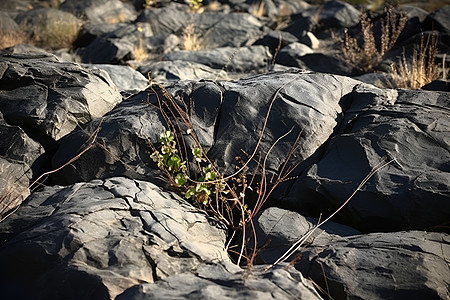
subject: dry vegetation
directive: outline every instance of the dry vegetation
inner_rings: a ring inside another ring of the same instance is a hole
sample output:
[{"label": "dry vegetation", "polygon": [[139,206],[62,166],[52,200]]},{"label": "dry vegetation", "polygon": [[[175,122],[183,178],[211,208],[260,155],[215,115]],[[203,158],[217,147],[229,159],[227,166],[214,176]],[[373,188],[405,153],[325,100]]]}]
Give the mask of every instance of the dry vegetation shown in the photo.
[{"label": "dry vegetation", "polygon": [[437,62],[436,64],[436,55],[438,51],[437,44],[437,36],[433,32],[427,39],[422,35],[419,49],[414,49],[412,58],[409,62],[404,54],[398,64],[392,64],[390,67],[393,82],[392,83],[393,87],[400,88],[405,88],[418,89],[427,84],[441,77],[446,77],[444,65],[442,67],[442,73]]},{"label": "dry vegetation", "polygon": [[379,47],[377,47],[372,23],[365,12],[361,15],[362,46],[359,45],[357,39],[349,36],[347,30],[345,33],[342,49],[343,60],[349,64],[353,68],[365,73],[373,71],[383,60],[388,51],[394,46],[403,29],[406,24],[407,18],[402,12],[397,13],[393,7],[388,8],[390,9],[386,9],[386,14],[385,18],[381,20],[381,38]]},{"label": "dry vegetation", "polygon": [[194,24],[190,24],[184,28],[182,35],[183,39],[182,40],[182,47],[184,50],[191,51],[197,51],[202,49],[202,41],[201,34],[197,32],[196,31]]}]

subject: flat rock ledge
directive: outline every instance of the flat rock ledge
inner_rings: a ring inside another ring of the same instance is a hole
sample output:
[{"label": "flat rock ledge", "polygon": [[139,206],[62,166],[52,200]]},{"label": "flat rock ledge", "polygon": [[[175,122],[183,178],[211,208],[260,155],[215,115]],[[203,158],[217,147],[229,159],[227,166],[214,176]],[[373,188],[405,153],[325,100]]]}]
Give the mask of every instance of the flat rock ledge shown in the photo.
[{"label": "flat rock ledge", "polygon": [[220,223],[189,204],[174,193],[164,191],[151,183],[119,177],[102,180],[95,180],[85,183],[78,183],[68,187],[54,186],[32,194],[15,214],[0,224],[0,237],[3,244],[0,249],[0,285],[4,299],[114,299],[142,299],[146,298],[169,299],[192,298],[213,299],[227,299],[231,297],[261,299],[297,299],[298,295],[303,299],[320,299],[311,282],[304,279],[299,271],[293,269],[275,268],[268,272],[262,272],[263,265],[249,275],[230,261],[225,249],[226,233]]}]

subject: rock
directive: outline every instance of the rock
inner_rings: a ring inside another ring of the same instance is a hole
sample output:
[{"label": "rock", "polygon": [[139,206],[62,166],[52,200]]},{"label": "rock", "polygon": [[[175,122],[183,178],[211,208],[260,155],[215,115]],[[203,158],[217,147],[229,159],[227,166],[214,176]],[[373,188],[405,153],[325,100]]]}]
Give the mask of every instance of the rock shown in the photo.
[{"label": "rock", "polygon": [[86,47],[77,49],[77,53],[83,62],[87,63],[102,64],[116,64],[120,63],[124,64],[128,60],[133,59],[132,54],[133,50],[138,46],[141,35],[136,25],[129,24],[125,26],[117,26],[117,30],[104,34],[97,38]]},{"label": "rock", "polygon": [[279,170],[291,148],[299,131],[302,131],[299,146],[291,160],[292,164],[306,159],[316,152],[320,146],[330,137],[336,124],[336,118],[341,112],[338,102],[341,97],[349,92],[357,82],[347,78],[331,75],[310,73],[293,69],[288,71],[271,73],[244,78],[235,83],[229,82],[221,83],[224,90],[221,95],[215,96],[223,98],[218,120],[221,121],[216,126],[215,142],[213,147],[209,152],[210,157],[217,161],[217,165],[228,172],[232,172],[239,163],[235,160],[235,156],[240,156],[246,161],[246,156],[242,150],[249,154],[253,153],[261,132],[271,101],[275,99],[268,118],[267,127],[257,152],[264,156],[277,139],[292,129],[292,133],[273,147],[266,165],[267,170]]},{"label": "rock", "polygon": [[26,33],[29,40],[32,40],[35,45],[49,49],[69,48],[75,40],[83,22],[73,15],[67,12],[51,8],[40,8],[42,9],[31,10],[20,14],[16,17],[16,21],[19,25]]},{"label": "rock", "polygon": [[217,225],[218,221],[209,217],[203,212],[194,208],[175,194],[161,191],[158,187],[147,182],[130,180],[125,178],[112,178],[108,180],[96,180],[67,187],[49,187],[32,195],[14,215],[0,223],[0,233],[2,242],[9,240],[0,247],[1,284],[4,297],[44,299],[56,299],[62,297],[66,299],[110,299],[137,284],[157,282],[181,273],[195,272],[199,265],[216,263],[229,261],[225,248],[225,232]]},{"label": "rock", "polygon": [[85,23],[81,28],[78,36],[74,43],[75,48],[79,48],[88,46],[92,42],[96,39],[108,35],[114,35],[114,32],[118,31],[119,33],[120,29],[129,27],[129,24],[123,23],[113,24],[99,23],[101,24],[91,23]]},{"label": "rock", "polygon": [[54,141],[56,141],[76,128],[78,124],[84,124],[90,121],[101,117],[121,101],[121,96],[107,74],[103,72],[87,71],[76,64],[59,62],[55,56],[48,54],[14,54],[0,56],[1,67],[0,74],[0,111],[3,115],[6,122],[11,125],[21,126],[25,133],[45,147],[54,147]]},{"label": "rock", "polygon": [[57,168],[76,155],[84,145],[88,142],[91,135],[96,135],[96,146],[90,149],[74,162],[60,171],[53,179],[55,183],[67,185],[82,181],[87,181],[98,178],[108,178],[114,176],[126,176],[130,178],[149,179],[156,177],[159,173],[150,159],[151,149],[148,142],[158,143],[160,134],[165,130],[165,120],[155,107],[148,103],[149,91],[144,91],[124,101],[101,119],[91,122],[82,130],[75,131],[62,140],[52,160],[52,167]]},{"label": "rock", "polygon": [[[224,173],[229,173],[239,164],[234,157],[244,155],[242,150],[252,153],[257,142],[268,108],[274,96],[279,95],[272,108],[264,138],[259,149],[263,154],[272,146],[276,139],[285,134],[294,127],[295,131],[273,148],[266,166],[269,171],[278,170],[289,152],[298,132],[302,129],[301,143],[293,158],[292,164],[310,157],[330,136],[337,123],[336,119],[341,112],[339,104],[341,96],[349,93],[357,82],[347,78],[327,75],[303,73],[299,69],[245,78],[235,83],[229,82],[180,82],[168,87],[167,91],[177,99],[182,107],[184,102],[190,107],[192,121],[201,142],[210,157]],[[53,159],[53,167],[56,168],[76,154],[75,150],[80,148],[101,125],[101,129],[97,134],[97,142],[106,148],[96,147],[90,150],[75,162],[58,173],[56,180],[63,184],[122,175],[132,178],[144,179],[155,175],[149,156],[150,148],[147,141],[159,142],[159,134],[164,131],[165,121],[155,107],[156,100],[154,95],[149,98],[148,92],[143,92],[121,103],[100,121],[92,122],[84,130],[75,132],[63,139],[60,146]],[[279,88],[283,89],[277,94]],[[154,104],[150,106],[147,101]]]},{"label": "rock", "polygon": [[311,32],[307,32],[305,36],[299,38],[299,42],[300,42],[308,46],[313,49],[318,49],[320,44],[320,42],[315,35]]},{"label": "rock", "polygon": [[270,31],[269,33],[265,35],[265,36],[254,43],[254,45],[261,45],[269,47],[271,53],[274,54],[280,49],[285,47],[292,43],[298,42],[298,38],[296,37],[292,34],[288,32],[282,31]]},{"label": "rock", "polygon": [[5,122],[0,112],[0,135],[2,138],[0,141],[0,170],[3,170],[0,174],[0,221],[4,219],[15,208],[30,194],[30,190],[31,178],[35,178],[43,172],[45,160],[44,150],[42,146],[30,138],[25,133],[20,127],[10,125]]},{"label": "rock", "polygon": [[322,7],[319,8],[318,18],[318,22],[323,29],[336,28],[343,28],[356,26],[360,21],[361,12],[359,11],[351,5],[345,2],[337,0],[332,0],[324,3]]},{"label": "rock", "polygon": [[304,44],[296,42],[298,43],[293,43],[281,49],[278,54],[276,58],[276,62],[283,65],[301,68],[305,68],[306,70],[306,66],[299,57],[315,52],[311,48]]},{"label": "rock", "polygon": [[143,90],[148,86],[148,79],[142,74],[128,66],[113,65],[103,64],[97,64],[93,65],[89,64],[83,64],[83,67],[90,69],[95,69],[102,70],[106,71],[109,75],[112,81],[120,91],[129,94],[133,94]]},{"label": "rock", "polygon": [[442,233],[431,233],[419,231],[409,232],[377,233],[349,237],[341,240],[332,239],[320,249],[316,244],[310,253],[304,253],[304,262],[299,263],[298,269],[303,270],[302,275],[310,278],[323,288],[329,287],[331,296],[336,299],[360,298],[365,299],[404,299],[412,297],[423,299],[448,299],[450,295],[448,288],[450,275],[448,264],[448,258],[450,254],[450,237]]},{"label": "rock", "polygon": [[429,14],[424,21],[422,25],[423,30],[430,30],[428,31],[436,30],[441,32],[444,34],[450,35],[450,22],[449,18],[450,14],[450,6],[448,5],[447,5],[436,11]]},{"label": "rock", "polygon": [[437,79],[421,87],[421,89],[425,90],[438,91],[450,92],[450,82],[449,80]]},{"label": "rock", "polygon": [[23,43],[25,40],[25,36],[22,30],[16,22],[5,12],[1,11],[0,14],[0,50],[5,48],[14,46],[14,45]]},{"label": "rock", "polygon": [[360,234],[356,231],[331,222],[325,223],[322,227],[311,232],[312,226],[318,222],[312,222],[297,213],[276,208],[269,208],[261,213],[254,223],[258,234],[258,243],[264,246],[259,253],[259,259],[266,263],[273,263],[278,259],[295,243],[306,234],[312,232],[303,245],[286,262],[296,259],[295,268],[302,272],[303,276],[311,279],[325,290],[329,289],[330,295],[335,299],[352,299],[356,297],[363,299],[396,299],[407,298],[412,295],[425,299],[446,299],[449,295],[448,289],[450,274],[448,267],[448,258],[450,254],[450,236],[443,233],[431,233],[419,231],[384,233]]},{"label": "rock", "polygon": [[267,47],[261,46],[252,46],[240,48],[227,47],[210,50],[192,51],[177,51],[164,55],[163,60],[174,61],[180,60],[202,64],[217,69],[224,69],[228,71],[246,73],[251,73],[252,71],[259,70],[268,66],[271,60],[271,56]]},{"label": "rock", "polygon": [[[257,260],[264,264],[273,264],[285,253],[304,235],[314,228],[318,221],[311,218],[307,218],[295,212],[274,207],[270,207],[259,213],[254,222],[257,241],[257,249],[259,249]],[[350,227],[331,222],[328,222],[316,230],[307,240],[306,245],[313,243],[317,244],[317,240],[322,234],[328,238],[332,236],[336,238],[345,236],[358,235],[360,232]],[[249,233],[249,246],[254,248],[254,237]]]},{"label": "rock", "polygon": [[9,55],[14,54],[20,54],[31,53],[45,55],[49,55],[48,51],[45,50],[29,44],[19,44],[11,47],[9,47],[0,51],[0,54],[5,55],[5,54]]},{"label": "rock", "polygon": [[189,26],[193,26],[196,32],[200,33],[203,49],[211,49],[221,47],[235,47],[250,46],[264,34],[264,29],[262,24],[253,16],[249,14],[241,13],[207,12],[199,14],[187,11],[185,5],[174,4],[161,8],[148,10],[144,10],[137,19],[138,22],[149,23],[155,36],[167,36],[171,34],[182,36],[184,30]]},{"label": "rock", "polygon": [[368,73],[353,77],[352,78],[366,83],[368,84],[372,84],[380,88],[394,88],[394,85],[395,79],[394,75],[390,73],[381,72],[378,72],[374,73]]},{"label": "rock", "polygon": [[136,13],[133,6],[129,3],[123,2],[119,0],[65,0],[60,6],[60,10],[67,11],[86,20],[92,23],[107,23],[111,24],[128,22],[133,21],[136,17]]},{"label": "rock", "polygon": [[343,102],[350,101],[349,107],[345,111],[345,117],[336,134],[328,143],[326,151],[322,158],[302,174],[294,184],[286,199],[286,205],[308,215],[317,217],[321,213],[328,215],[347,200],[367,174],[383,161],[383,156],[395,161],[378,171],[356,194],[336,220],[365,232],[411,230],[444,230],[450,216],[449,189],[449,147],[448,100],[448,94],[444,92],[437,92],[406,90],[399,91],[389,90],[381,90],[361,85]]},{"label": "rock", "polygon": [[198,63],[180,60],[176,60],[172,61],[162,61],[141,65],[137,70],[143,74],[150,74],[152,80],[162,84],[176,82],[182,80],[210,80],[237,79],[243,75],[241,74],[233,74],[224,70],[214,69],[205,65]]},{"label": "rock", "polygon": [[153,284],[140,284],[129,289],[117,297],[117,300],[136,299],[153,299],[153,298],[164,299],[248,299],[322,299],[309,281],[304,279],[299,272],[294,269],[287,269],[280,267],[266,272],[262,266],[255,266],[252,271],[252,274],[248,275],[243,271],[234,266],[218,264],[212,265],[202,265],[194,272],[177,274],[165,280],[159,281]]},{"label": "rock", "polygon": [[314,31],[317,27],[318,25],[316,21],[313,16],[302,14],[304,13],[301,13],[291,16],[291,20],[287,27],[282,30],[292,34],[299,39],[303,37],[309,32]]},{"label": "rock", "polygon": [[335,57],[335,55],[333,55],[322,53],[315,53],[305,54],[301,56],[296,55],[295,51],[290,51],[283,54],[285,55],[278,60],[277,58],[277,63],[295,67],[306,68],[313,71],[317,72],[321,72],[347,76],[352,74],[353,71],[351,67],[340,59]]}]

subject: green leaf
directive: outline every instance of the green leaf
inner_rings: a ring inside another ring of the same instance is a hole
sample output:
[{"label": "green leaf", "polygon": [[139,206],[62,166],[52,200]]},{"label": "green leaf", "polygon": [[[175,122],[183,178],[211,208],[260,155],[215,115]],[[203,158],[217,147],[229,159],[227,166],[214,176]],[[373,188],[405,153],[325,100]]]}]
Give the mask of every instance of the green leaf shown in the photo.
[{"label": "green leaf", "polygon": [[180,186],[182,186],[187,182],[187,178],[185,174],[181,173],[179,173],[175,176],[175,180],[174,178],[176,184]]},{"label": "green leaf", "polygon": [[196,189],[195,188],[196,193],[199,193],[204,192],[208,195],[212,194],[211,193],[211,192],[208,188],[206,184],[197,184]]},{"label": "green leaf", "polygon": [[196,190],[195,188],[191,188],[187,190],[185,194],[185,198],[188,199],[194,195],[195,195]]},{"label": "green leaf", "polygon": [[160,138],[161,142],[165,145],[169,145],[172,140],[173,142],[174,137],[171,131],[168,131],[161,133]]},{"label": "green leaf", "polygon": [[192,151],[193,155],[197,158],[202,158],[202,152],[200,148],[193,148]]},{"label": "green leaf", "polygon": [[167,162],[167,166],[169,167],[169,170],[173,170],[178,171],[180,168],[181,164],[181,160],[179,156],[177,155],[172,155]]},{"label": "green leaf", "polygon": [[205,181],[210,181],[214,180],[216,176],[215,172],[211,171],[209,173],[208,171],[205,175]]}]

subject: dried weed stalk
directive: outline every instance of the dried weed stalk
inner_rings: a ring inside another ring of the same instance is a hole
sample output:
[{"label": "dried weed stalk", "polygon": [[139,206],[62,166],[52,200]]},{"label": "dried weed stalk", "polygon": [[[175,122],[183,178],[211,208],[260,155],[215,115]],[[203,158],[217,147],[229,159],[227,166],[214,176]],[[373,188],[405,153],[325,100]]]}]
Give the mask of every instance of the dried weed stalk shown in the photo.
[{"label": "dried weed stalk", "polygon": [[[390,67],[393,82],[392,83],[393,87],[398,88],[418,89],[427,84],[439,78],[441,74],[438,62],[436,64],[436,56],[438,52],[437,41],[437,35],[433,32],[426,40],[422,34],[419,49],[414,49],[411,61],[408,61],[405,55],[399,60],[398,64],[392,64]],[[445,63],[443,63],[442,70],[442,77],[446,78]]]},{"label": "dried weed stalk", "polygon": [[397,13],[393,7],[386,9],[386,17],[381,20],[381,35],[380,46],[377,47],[372,23],[365,12],[362,13],[361,18],[361,22],[362,38],[363,42],[362,47],[359,45],[357,39],[350,37],[346,29],[342,47],[343,60],[355,69],[364,72],[369,72],[374,70],[383,60],[388,51],[393,47],[406,24],[407,18],[403,12]]}]

